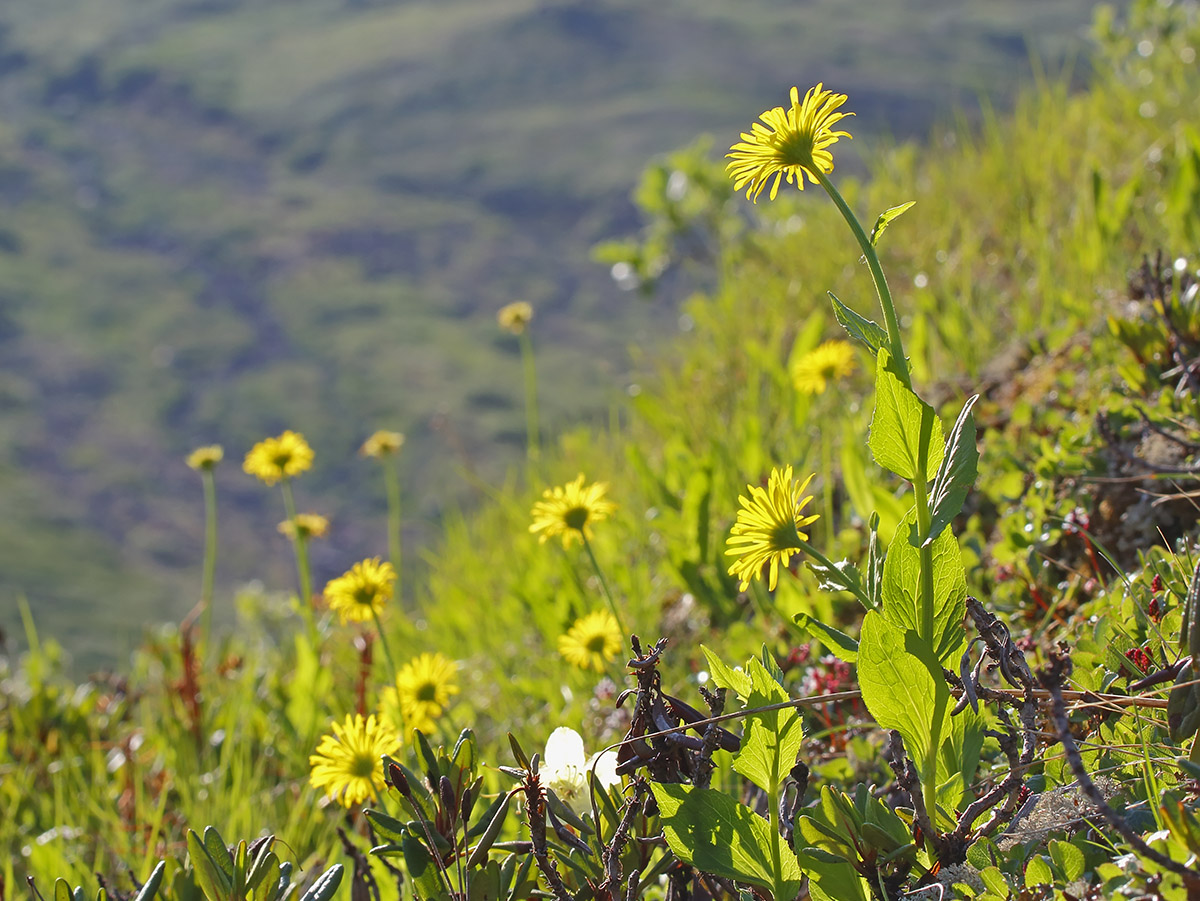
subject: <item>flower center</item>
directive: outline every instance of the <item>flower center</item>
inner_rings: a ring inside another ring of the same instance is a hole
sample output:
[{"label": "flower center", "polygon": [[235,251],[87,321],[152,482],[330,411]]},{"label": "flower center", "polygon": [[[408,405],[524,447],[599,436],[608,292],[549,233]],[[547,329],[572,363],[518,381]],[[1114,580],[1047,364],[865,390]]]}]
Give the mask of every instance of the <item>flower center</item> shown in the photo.
[{"label": "flower center", "polygon": [[595,654],[603,654],[607,643],[606,636],[602,634],[595,634],[587,639],[585,646],[588,651]]},{"label": "flower center", "polygon": [[437,698],[437,684],[427,681],[418,686],[414,696],[421,702],[434,702]]},{"label": "flower center", "polygon": [[588,520],[589,514],[588,508],[584,506],[578,506],[568,509],[563,515],[563,521],[568,528],[578,531],[582,531]]},{"label": "flower center", "polygon": [[277,468],[281,470],[285,469],[290,462],[292,456],[290,452],[283,452],[275,455],[272,459],[272,461]]},{"label": "flower center", "polygon": [[360,778],[371,778],[375,770],[375,760],[370,755],[359,753],[354,755],[349,765],[348,770],[353,777]]},{"label": "flower center", "polygon": [[806,167],[812,165],[812,136],[802,132],[790,132],[780,136],[777,145],[777,154],[781,163],[788,165]]}]

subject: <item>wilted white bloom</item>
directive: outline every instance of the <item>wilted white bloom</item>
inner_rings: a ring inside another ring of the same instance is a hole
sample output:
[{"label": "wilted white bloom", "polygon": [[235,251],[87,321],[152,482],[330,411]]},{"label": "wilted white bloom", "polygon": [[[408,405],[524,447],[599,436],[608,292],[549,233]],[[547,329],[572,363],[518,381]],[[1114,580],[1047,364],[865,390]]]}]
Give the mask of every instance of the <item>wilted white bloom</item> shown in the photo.
[{"label": "wilted white bloom", "polygon": [[605,789],[620,783],[620,777],[616,774],[617,755],[614,749],[585,759],[583,740],[579,733],[568,727],[558,727],[551,734],[547,742],[543,762],[540,768],[540,775],[545,786],[553,790],[562,801],[578,812],[590,808],[587,773],[595,767],[596,778]]}]

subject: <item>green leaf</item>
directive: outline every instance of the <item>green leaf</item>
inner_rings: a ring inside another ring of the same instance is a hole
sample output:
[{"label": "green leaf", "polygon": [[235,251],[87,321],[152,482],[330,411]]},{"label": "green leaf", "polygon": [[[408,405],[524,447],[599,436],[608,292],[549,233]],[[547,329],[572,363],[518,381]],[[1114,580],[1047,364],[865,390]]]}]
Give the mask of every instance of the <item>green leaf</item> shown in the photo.
[{"label": "green leaf", "polygon": [[814,559],[810,558],[805,561],[812,572],[818,576],[820,589],[824,591],[846,591],[851,593],[865,605],[863,598],[867,596],[866,590],[863,586],[860,572],[854,564],[847,560],[836,562],[830,567]]},{"label": "green leaf", "polygon": [[980,871],[980,876],[985,886],[990,893],[1006,899],[1010,896],[1011,890],[1003,874],[998,867],[991,865]]},{"label": "green leaf", "polygon": [[818,641],[836,657],[841,660],[848,663],[855,663],[858,653],[858,642],[844,633],[827,625],[804,613],[799,613],[793,618],[798,627],[814,639]]},{"label": "green leaf", "polygon": [[134,901],[152,901],[162,883],[165,873],[166,866],[165,861],[160,861],[154,869],[135,897]]},{"label": "green leaf", "polygon": [[882,585],[884,562],[884,555],[880,548],[879,531],[880,517],[877,512],[873,512],[869,519],[869,527],[870,533],[868,549],[868,561],[865,588],[871,609],[878,609],[882,603]]},{"label": "green leaf", "polygon": [[[733,766],[736,771],[769,793],[776,793],[784,777],[794,766],[803,741],[802,720],[793,706],[780,709],[752,713],[746,716],[740,749],[734,757]],[[789,695],[758,659],[750,659],[747,667],[753,686],[746,703],[747,709],[790,701]]]},{"label": "green leaf", "polygon": [[864,702],[881,727],[899,731],[909,754],[915,762],[923,784],[936,774],[929,771],[938,763],[930,742],[935,733],[940,738],[947,735],[950,704],[949,688],[936,661],[928,659],[928,652],[914,631],[904,632],[885,620],[883,615],[870,611],[864,619],[861,631],[857,669]]},{"label": "green leaf", "polygon": [[813,901],[870,901],[871,896],[868,883],[859,876],[851,864],[843,860],[829,860],[822,854],[815,854],[811,850],[801,849],[798,853],[798,862],[809,877],[809,893]]},{"label": "green leaf", "polygon": [[[957,539],[951,530],[946,530],[932,543],[931,552],[933,575],[934,628],[929,642],[940,664],[952,668],[956,666],[966,637],[963,624],[966,613],[966,590],[965,571]],[[921,550],[913,546],[907,539],[916,526],[916,508],[911,508],[894,536],[884,563],[882,585],[882,613],[885,619],[900,631],[911,630],[919,634],[923,628],[920,586]]]},{"label": "green leaf", "polygon": [[896,219],[904,213],[914,205],[916,201],[909,201],[884,211],[879,217],[873,227],[870,239],[872,245],[877,246],[879,239],[892,221]]},{"label": "green leaf", "polygon": [[750,696],[752,689],[752,680],[748,673],[728,667],[716,654],[701,644],[701,649],[706,658],[711,680],[716,686],[733,690],[741,700],[745,701]]},{"label": "green leaf", "polygon": [[932,519],[929,535],[923,537],[920,543],[927,544],[937,538],[961,510],[968,491],[976,480],[979,455],[976,445],[976,430],[971,411],[979,396],[974,394],[965,404],[951,432],[942,461],[934,478],[930,500]]},{"label": "green leaf", "polygon": [[344,867],[340,864],[334,864],[318,878],[310,888],[299,901],[330,901],[337,889],[341,881]]},{"label": "green leaf", "polygon": [[231,884],[229,879],[214,860],[199,835],[193,830],[189,829],[186,838],[190,859],[201,889],[209,901],[224,901],[228,898]]},{"label": "green leaf", "polygon": [[1053,863],[1063,876],[1066,882],[1072,882],[1082,877],[1086,864],[1083,852],[1076,846],[1067,842],[1052,839],[1047,846]]},{"label": "green leaf", "polygon": [[1024,876],[1024,883],[1026,888],[1031,888],[1040,885],[1052,885],[1054,881],[1052,870],[1043,857],[1035,855],[1027,863]]},{"label": "green leaf", "polygon": [[[770,826],[767,821],[723,792],[711,789],[697,789],[690,785],[652,783],[651,787],[659,807],[659,821],[670,849],[678,858],[703,871],[722,877],[768,889],[776,888],[772,862]],[[794,855],[786,849],[781,856],[782,886],[788,898],[794,897],[801,885],[802,873]]]},{"label": "green leaf", "polygon": [[69,883],[64,879],[60,877],[55,880],[54,895],[55,901],[72,901],[72,895]]},{"label": "green leaf", "polygon": [[[877,463],[884,468],[910,481],[934,478],[944,454],[942,426],[932,407],[920,400],[900,376],[887,349],[880,348],[877,359],[876,380],[876,404],[871,424],[868,444]],[[924,472],[920,472],[919,459],[921,446],[927,447],[927,458]]]},{"label": "green leaf", "polygon": [[496,811],[483,834],[471,852],[467,864],[469,869],[483,864],[487,859],[488,852],[498,836],[506,818],[512,794],[506,793],[500,806]]},{"label": "green leaf", "polygon": [[838,299],[832,292],[828,292],[833,304],[835,317],[845,330],[851,339],[856,340],[865,345],[872,353],[876,353],[887,344],[887,332],[874,322],[861,316]]}]

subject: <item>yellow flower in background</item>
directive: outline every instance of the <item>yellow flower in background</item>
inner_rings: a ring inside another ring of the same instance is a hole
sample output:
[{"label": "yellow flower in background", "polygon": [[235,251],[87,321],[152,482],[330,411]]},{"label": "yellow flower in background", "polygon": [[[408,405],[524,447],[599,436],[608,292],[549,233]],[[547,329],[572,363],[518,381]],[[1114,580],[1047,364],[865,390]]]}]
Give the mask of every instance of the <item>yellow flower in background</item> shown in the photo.
[{"label": "yellow flower in background", "polygon": [[739,557],[729,568],[729,574],[741,577],[740,590],[745,592],[751,579],[760,577],[764,566],[770,564],[768,588],[776,589],[780,565],[786,567],[792,555],[801,551],[801,545],[809,536],[800,530],[818,519],[817,515],[803,516],[802,509],[813,498],[802,496],[814,476],[810,475],[801,483],[793,481],[793,471],[790,465],[781,470],[773,468],[766,489],[748,484],[750,497],[739,497],[741,507],[727,543],[726,554]]},{"label": "yellow flower in background", "polygon": [[856,364],[854,350],[850,343],[842,340],[831,340],[823,343],[797,360],[792,367],[793,384],[800,393],[811,395],[823,394],[829,383],[846,377],[853,373]]},{"label": "yellow flower in background", "polygon": [[332,722],[333,733],[324,735],[320,741],[315,753],[309,757],[311,785],[349,808],[376,796],[386,785],[382,761],[383,755],[395,755],[402,744],[395,730],[372,715],[364,719],[360,714],[348,715],[343,723]]},{"label": "yellow flower in background", "polygon": [[197,471],[212,470],[223,459],[224,451],[221,445],[210,445],[196,448],[186,459],[187,466]]},{"label": "yellow flower in background", "polygon": [[257,444],[247,453],[243,466],[245,472],[258,478],[267,485],[272,485],[282,479],[293,477],[311,468],[314,456],[313,451],[301,434],[288,430],[277,437],[265,439]]},{"label": "yellow flower in background", "polygon": [[408,729],[419,728],[425,733],[431,729],[434,720],[441,716],[450,702],[451,697],[459,692],[457,681],[457,664],[440,653],[422,653],[405,664],[397,674],[395,686],[383,690],[383,704],[399,710]]},{"label": "yellow flower in background", "polygon": [[727,174],[733,179],[735,191],[747,187],[747,196],[756,202],[769,180],[774,177],[769,197],[774,201],[782,178],[791,184],[794,178],[798,188],[803,191],[805,173],[815,185],[817,172],[828,174],[834,167],[832,155],[828,148],[842,137],[851,138],[850,133],[834,130],[833,125],[853,113],[836,111],[847,99],[846,95],[826,91],[819,83],[800,101],[797,87],[791,88],[791,108],[776,107],[761,114],[761,122],[752,123],[752,133],[742,133],[742,142],[735,143],[728,154]]},{"label": "yellow flower in background", "polygon": [[616,658],[622,647],[622,635],[618,624],[613,614],[607,611],[596,611],[577,620],[567,632],[558,638],[558,650],[568,662],[577,667],[603,672],[608,662]]},{"label": "yellow flower in background", "polygon": [[324,590],[324,598],[330,609],[338,613],[342,623],[369,621],[382,612],[386,602],[392,598],[396,574],[390,562],[383,562],[377,557],[357,562],[349,571],[327,583]]},{"label": "yellow flower in background", "polygon": [[376,458],[387,456],[398,452],[402,447],[405,441],[405,435],[396,431],[380,430],[370,436],[364,443],[360,449],[360,453],[365,456]]},{"label": "yellow flower in background", "polygon": [[287,520],[278,524],[278,531],[289,538],[323,538],[327,534],[329,523],[327,518],[319,514],[313,513],[301,513],[296,516],[294,521]]},{"label": "yellow flower in background", "polygon": [[515,335],[520,335],[525,331],[533,317],[533,308],[528,302],[520,301],[503,306],[497,313],[497,321],[501,328]]},{"label": "yellow flower in background", "polygon": [[617,508],[614,503],[603,499],[608,485],[600,482],[584,487],[584,474],[580,475],[572,482],[543,491],[543,499],[534,504],[531,513],[533,521],[530,527],[530,533],[539,533],[539,541],[543,543],[550,538],[561,535],[564,547],[569,547],[573,542],[591,539],[591,522],[604,519]]}]

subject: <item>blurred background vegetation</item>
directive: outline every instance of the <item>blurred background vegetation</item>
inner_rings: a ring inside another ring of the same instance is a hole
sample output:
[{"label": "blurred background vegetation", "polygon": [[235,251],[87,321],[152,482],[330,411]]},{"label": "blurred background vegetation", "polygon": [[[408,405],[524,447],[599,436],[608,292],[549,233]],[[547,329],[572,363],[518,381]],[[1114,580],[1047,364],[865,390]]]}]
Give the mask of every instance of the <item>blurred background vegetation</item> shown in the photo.
[{"label": "blurred background vegetation", "polygon": [[630,346],[652,356],[680,323],[678,302],[698,281],[667,277],[653,303],[619,289],[588,253],[595,242],[630,233],[642,223],[629,192],[645,162],[712,131],[722,147],[760,110],[783,101],[788,87],[823,81],[853,97],[856,142],[839,155],[839,172],[863,170],[852,154],[887,133],[904,140],[958,114],[977,121],[980,99],[1004,109],[1031,72],[1030,59],[1085,82],[1083,29],[1092,14],[1090,1],[849,3],[514,0],[44,0],[0,6],[0,508],[0,624],[11,647],[22,644],[16,598],[27,596],[42,629],[69,648],[77,673],[122,659],[147,622],[179,619],[196,601],[202,521],[198,481],[181,460],[196,444],[223,443],[231,459],[216,473],[222,504],[222,590],[253,578],[287,588],[292,572],[277,499],[239,471],[240,458],[254,441],[288,427],[304,432],[318,452],[317,470],[299,486],[299,505],[331,516],[331,538],[314,546],[317,585],[363,555],[385,552],[379,474],[353,452],[376,427],[402,429],[408,546],[429,547],[447,511],[468,508],[517,469],[524,437],[517,342],[495,328],[494,312],[513,299],[533,302],[544,421],[552,432],[572,423],[601,420],[630,383]]}]

